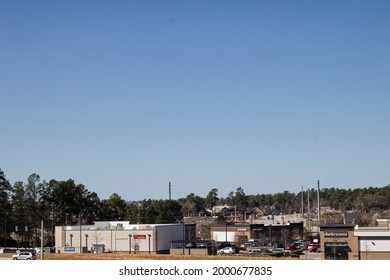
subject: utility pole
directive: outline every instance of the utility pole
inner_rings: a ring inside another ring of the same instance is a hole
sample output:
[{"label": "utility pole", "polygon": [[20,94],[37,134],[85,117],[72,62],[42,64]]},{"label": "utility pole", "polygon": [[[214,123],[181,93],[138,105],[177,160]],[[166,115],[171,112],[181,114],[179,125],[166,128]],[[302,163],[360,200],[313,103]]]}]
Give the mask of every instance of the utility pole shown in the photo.
[{"label": "utility pole", "polygon": [[311,232],[310,217],[311,213],[310,212],[310,190],[309,188],[307,192],[308,200],[308,207],[307,214],[308,212],[307,223],[309,225],[307,225],[310,232]]},{"label": "utility pole", "polygon": [[320,233],[320,182],[318,179],[318,192],[317,196],[318,212],[318,230]]},{"label": "utility pole", "polygon": [[168,189],[169,187],[168,193],[169,191],[169,200],[171,200],[171,182],[169,182],[169,186]]},{"label": "utility pole", "polygon": [[303,184],[301,187],[301,217],[305,216],[304,215],[304,200],[303,202],[304,198]]}]

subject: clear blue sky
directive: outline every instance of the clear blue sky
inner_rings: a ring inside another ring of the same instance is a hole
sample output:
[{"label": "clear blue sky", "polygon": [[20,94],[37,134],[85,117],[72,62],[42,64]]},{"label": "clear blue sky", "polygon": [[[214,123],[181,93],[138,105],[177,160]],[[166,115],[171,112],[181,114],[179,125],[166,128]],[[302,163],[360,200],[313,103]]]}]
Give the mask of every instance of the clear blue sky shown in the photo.
[{"label": "clear blue sky", "polygon": [[180,198],[192,193],[205,197],[211,188],[218,188],[221,198],[241,185],[246,194],[273,193],[284,191],[299,192],[301,188],[315,187],[319,179],[323,188],[383,187],[390,183],[390,1],[385,1],[173,1],[0,1],[0,167],[11,182],[24,181],[34,172],[46,181],[73,179],[105,199],[115,192],[127,200],[168,198],[168,182],[172,182],[172,198]]}]

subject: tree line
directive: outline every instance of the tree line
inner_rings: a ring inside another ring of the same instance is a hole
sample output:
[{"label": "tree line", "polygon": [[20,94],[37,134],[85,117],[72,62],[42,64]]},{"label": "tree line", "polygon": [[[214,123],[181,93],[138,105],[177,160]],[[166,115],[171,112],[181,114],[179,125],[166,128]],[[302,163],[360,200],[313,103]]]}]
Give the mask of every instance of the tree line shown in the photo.
[{"label": "tree line", "polygon": [[[12,184],[7,180],[4,172],[0,168],[0,243],[5,247],[11,244],[32,246],[39,243],[40,222],[44,222],[47,245],[53,244],[54,229],[55,225],[68,225],[89,224],[94,221],[115,220],[129,221],[133,223],[175,223],[182,222],[184,216],[200,216],[209,215],[209,210],[218,205],[230,205],[243,212],[255,207],[259,207],[267,213],[282,214],[301,213],[303,204],[306,212],[308,204],[313,206],[312,212],[317,206],[317,189],[313,188],[303,192],[293,193],[286,191],[273,194],[264,194],[246,195],[242,186],[231,192],[225,197],[219,197],[218,188],[212,188],[205,198],[190,192],[186,197],[175,200],[157,200],[145,199],[141,201],[127,201],[115,192],[107,199],[100,199],[97,193],[90,191],[82,184],[78,184],[72,179],[63,181],[53,179],[49,181],[42,180],[38,174],[32,174],[28,177],[26,182],[18,181]],[[366,212],[375,209],[389,210],[390,202],[390,185],[382,188],[363,188],[349,189],[327,188],[320,190],[321,206],[328,206],[338,210],[356,210]]]}]

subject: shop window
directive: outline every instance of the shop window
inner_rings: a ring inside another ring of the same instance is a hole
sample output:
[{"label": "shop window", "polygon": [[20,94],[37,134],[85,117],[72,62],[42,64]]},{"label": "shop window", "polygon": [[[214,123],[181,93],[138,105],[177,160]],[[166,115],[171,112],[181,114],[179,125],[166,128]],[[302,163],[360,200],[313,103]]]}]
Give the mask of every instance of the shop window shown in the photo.
[{"label": "shop window", "polygon": [[324,250],[325,255],[325,259],[332,260],[348,260],[348,254],[349,250],[348,243],[346,242],[326,242],[325,245],[325,252]]}]

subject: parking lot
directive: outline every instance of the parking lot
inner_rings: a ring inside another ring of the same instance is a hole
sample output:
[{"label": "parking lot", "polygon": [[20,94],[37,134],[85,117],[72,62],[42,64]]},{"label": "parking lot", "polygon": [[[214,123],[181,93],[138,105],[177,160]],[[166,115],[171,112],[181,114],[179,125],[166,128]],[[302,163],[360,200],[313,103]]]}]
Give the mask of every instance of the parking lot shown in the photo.
[{"label": "parking lot", "polygon": [[[259,259],[268,260],[272,259],[295,260],[320,260],[320,253],[309,253],[303,252],[305,253],[298,258],[294,258],[286,257],[274,258],[267,256],[263,256],[243,254],[226,255],[202,256],[183,256],[177,255],[155,254],[127,254],[123,253],[119,254],[79,254],[75,253],[61,254],[45,254],[44,257],[45,260],[124,260],[128,259],[137,260],[137,259],[144,260],[179,260],[183,259],[188,260],[216,260],[221,259],[248,260]],[[0,260],[12,260],[12,254],[0,254]],[[41,258],[40,254],[37,254],[37,260],[40,260]]]}]

